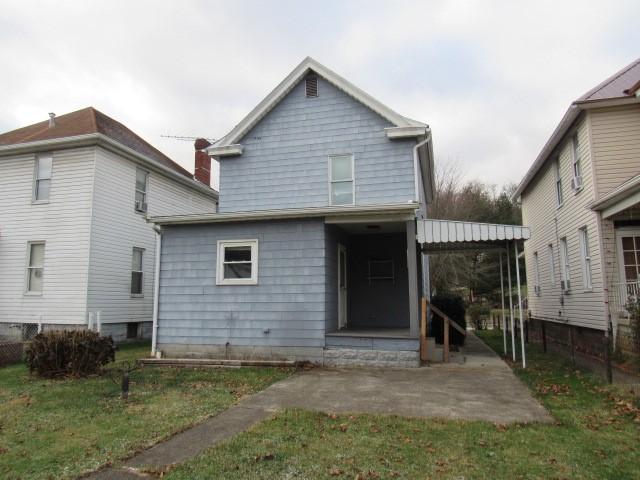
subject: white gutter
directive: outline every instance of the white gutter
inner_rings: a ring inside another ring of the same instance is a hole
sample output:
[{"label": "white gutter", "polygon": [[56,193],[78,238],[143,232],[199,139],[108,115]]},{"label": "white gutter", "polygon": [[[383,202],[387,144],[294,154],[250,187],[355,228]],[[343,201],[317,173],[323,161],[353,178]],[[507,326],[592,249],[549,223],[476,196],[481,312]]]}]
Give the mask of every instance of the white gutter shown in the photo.
[{"label": "white gutter", "polygon": [[425,134],[426,138],[422,141],[416,144],[413,149],[414,171],[414,182],[415,196],[415,200],[418,204],[420,203],[419,186],[419,180],[418,175],[420,174],[419,163],[419,156],[418,151],[420,147],[430,142],[432,137],[431,135],[431,131],[429,128],[425,128]]},{"label": "white gutter", "polygon": [[157,351],[157,334],[158,324],[159,302],[160,267],[161,249],[162,235],[160,226],[154,225],[154,229],[156,233],[155,251],[154,280],[153,308],[152,339],[151,354],[156,357]]},{"label": "white gutter", "polygon": [[207,185],[185,176],[172,169],[101,133],[93,133],[81,135],[8,145],[0,145],[0,157],[15,154],[49,150],[59,148],[70,148],[97,145],[124,156],[131,160],[141,163],[187,186],[213,198],[218,199],[218,192]]}]

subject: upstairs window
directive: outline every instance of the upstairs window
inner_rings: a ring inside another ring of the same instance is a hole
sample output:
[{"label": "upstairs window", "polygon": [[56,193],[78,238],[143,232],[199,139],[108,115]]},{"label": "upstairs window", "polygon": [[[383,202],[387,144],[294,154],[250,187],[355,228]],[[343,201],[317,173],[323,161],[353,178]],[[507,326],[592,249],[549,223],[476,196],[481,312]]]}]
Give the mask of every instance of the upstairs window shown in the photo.
[{"label": "upstairs window", "polygon": [[569,291],[571,288],[570,267],[568,245],[566,237],[560,238],[560,251],[561,271],[562,277],[561,286],[563,291]]},{"label": "upstairs window", "polygon": [[578,135],[574,134],[572,138],[572,171],[573,169],[572,189],[577,192],[582,188],[582,180],[580,159],[579,148],[579,142]]},{"label": "upstairs window", "polygon": [[144,275],[143,264],[144,248],[133,247],[132,256],[131,279],[131,285],[130,292],[132,296],[143,296]]},{"label": "upstairs window", "polygon": [[562,178],[561,180],[560,166],[559,159],[557,159],[554,164],[555,177],[556,191],[556,201],[557,207],[561,207],[563,203]]},{"label": "upstairs window", "polygon": [[27,273],[26,288],[26,293],[37,294],[42,293],[44,265],[45,242],[28,242],[28,249]]},{"label": "upstairs window", "polygon": [[218,241],[217,260],[217,285],[253,285],[258,283],[258,240],[228,240],[224,241]]},{"label": "upstairs window", "polygon": [[589,249],[588,234],[587,228],[585,226],[579,230],[580,245],[582,265],[583,286],[585,290],[592,290],[592,274],[590,253]]},{"label": "upstairs window", "polygon": [[36,202],[46,202],[49,200],[52,172],[52,154],[39,154],[36,158],[34,181],[33,200]]},{"label": "upstairs window", "polygon": [[137,168],[136,171],[135,196],[135,211],[143,213],[147,211],[147,193],[148,179],[149,173],[141,168]]},{"label": "upstairs window", "polygon": [[318,97],[318,76],[311,74],[305,78],[305,91],[306,97],[311,98]]},{"label": "upstairs window", "polygon": [[355,188],[354,183],[354,159],[353,155],[334,155],[329,157],[329,173],[330,195],[330,205],[350,205],[354,204]]}]

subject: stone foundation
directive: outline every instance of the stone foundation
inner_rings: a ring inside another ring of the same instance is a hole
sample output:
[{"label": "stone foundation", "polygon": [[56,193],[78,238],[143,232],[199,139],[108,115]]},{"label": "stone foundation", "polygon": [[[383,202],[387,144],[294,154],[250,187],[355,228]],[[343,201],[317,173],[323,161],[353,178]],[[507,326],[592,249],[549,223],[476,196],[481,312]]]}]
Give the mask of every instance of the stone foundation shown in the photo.
[{"label": "stone foundation", "polygon": [[[605,335],[604,331],[547,321],[545,322],[546,338],[547,344],[554,344],[562,353],[566,353],[567,357],[571,355],[571,333],[573,333],[573,343],[576,351],[582,353],[604,360],[606,348]],[[528,323],[529,333],[529,340],[538,343],[542,343],[542,321],[531,317]]]},{"label": "stone foundation", "polygon": [[159,343],[157,348],[162,354],[162,358],[199,358],[218,359],[241,360],[272,360],[276,361],[287,360],[302,362],[306,361],[321,365],[323,358],[323,347],[287,347],[265,346],[204,345],[184,344],[165,344]]},{"label": "stone foundation", "polygon": [[147,340],[151,339],[152,329],[152,322],[135,322],[136,330],[136,336],[128,338],[128,323],[105,323],[101,325],[101,335],[112,337],[115,343],[123,343],[138,342],[142,340]]},{"label": "stone foundation", "polygon": [[364,367],[387,368],[414,368],[420,366],[419,352],[415,351],[401,351],[379,350],[336,348],[324,349],[324,358],[323,365],[329,367]]},{"label": "stone foundation", "polygon": [[[152,330],[152,322],[136,322],[137,329],[135,338],[127,338],[127,323],[102,324],[101,329],[101,335],[113,337],[115,343],[124,343],[150,339]],[[37,333],[37,324],[5,323],[0,323],[0,341],[22,341],[27,340]],[[83,330],[87,329],[87,324],[51,324],[43,323],[41,326],[43,332],[58,330]]]}]

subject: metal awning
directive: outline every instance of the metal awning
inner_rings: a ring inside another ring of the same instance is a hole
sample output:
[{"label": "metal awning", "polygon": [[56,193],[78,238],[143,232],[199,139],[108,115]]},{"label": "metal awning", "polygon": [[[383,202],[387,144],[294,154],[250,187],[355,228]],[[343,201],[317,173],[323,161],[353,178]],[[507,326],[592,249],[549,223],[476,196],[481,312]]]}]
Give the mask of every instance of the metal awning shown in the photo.
[{"label": "metal awning", "polygon": [[417,220],[417,239],[424,251],[460,250],[495,248],[504,248],[505,241],[520,240],[526,240],[530,238],[530,228],[523,226],[495,224],[462,221],[436,220]]}]

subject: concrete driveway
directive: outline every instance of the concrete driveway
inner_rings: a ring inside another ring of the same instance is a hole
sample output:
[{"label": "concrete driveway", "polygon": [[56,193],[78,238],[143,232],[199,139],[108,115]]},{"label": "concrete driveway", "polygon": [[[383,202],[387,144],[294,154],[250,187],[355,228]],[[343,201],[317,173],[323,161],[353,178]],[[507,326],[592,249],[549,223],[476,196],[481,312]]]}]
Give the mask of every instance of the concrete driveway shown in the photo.
[{"label": "concrete driveway", "polygon": [[531,395],[527,387],[518,380],[507,365],[490,349],[471,333],[464,351],[452,356],[452,363],[414,369],[387,370],[383,369],[319,369],[301,373],[271,386],[243,403],[248,407],[253,406],[271,410],[293,407],[326,412],[388,414],[412,417],[434,417],[452,419],[483,420],[504,424],[518,422],[549,422],[553,420],[548,413]]}]

